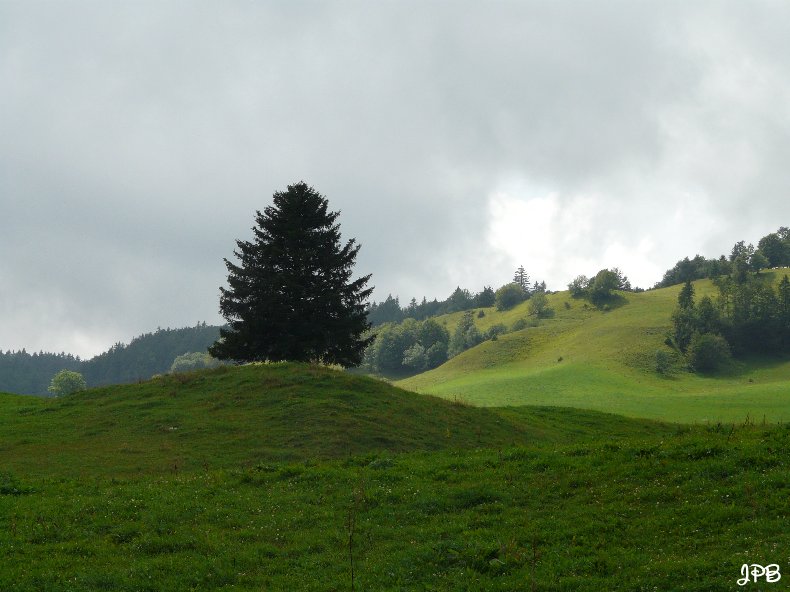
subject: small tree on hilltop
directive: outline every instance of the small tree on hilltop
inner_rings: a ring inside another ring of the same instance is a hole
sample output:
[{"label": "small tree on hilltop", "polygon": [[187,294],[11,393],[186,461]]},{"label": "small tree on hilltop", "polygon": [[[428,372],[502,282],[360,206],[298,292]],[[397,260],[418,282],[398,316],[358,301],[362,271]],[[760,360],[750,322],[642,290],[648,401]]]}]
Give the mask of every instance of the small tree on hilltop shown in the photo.
[{"label": "small tree on hilltop", "polygon": [[527,294],[529,293],[529,282],[530,278],[522,264],[516,271],[514,275],[513,283],[521,287],[523,291]]},{"label": "small tree on hilltop", "polygon": [[592,281],[589,290],[589,296],[592,303],[599,306],[611,299],[613,295],[613,291],[619,289],[621,280],[617,273],[611,270],[603,269],[598,272]]},{"label": "small tree on hilltop", "polygon": [[495,294],[495,301],[497,310],[501,311],[508,310],[525,300],[525,292],[518,284],[514,283],[504,285],[498,289]]},{"label": "small tree on hilltop", "polygon": [[87,389],[87,385],[83,376],[78,372],[66,370],[60,370],[53,378],[47,390],[57,397],[71,394],[80,391]]},{"label": "small tree on hilltop", "polygon": [[302,181],[273,196],[273,205],[257,212],[252,242],[237,240],[234,255],[240,260],[238,265],[224,259],[228,272],[228,288],[221,288],[220,310],[230,327],[222,329],[220,338],[208,351],[214,358],[239,361],[306,361],[356,366],[361,362],[364,350],[370,339],[362,337],[368,326],[365,303],[373,288],[366,288],[370,274],[351,282],[352,270],[359,247],[353,238],[342,246],[337,212],[329,212],[327,199]]}]

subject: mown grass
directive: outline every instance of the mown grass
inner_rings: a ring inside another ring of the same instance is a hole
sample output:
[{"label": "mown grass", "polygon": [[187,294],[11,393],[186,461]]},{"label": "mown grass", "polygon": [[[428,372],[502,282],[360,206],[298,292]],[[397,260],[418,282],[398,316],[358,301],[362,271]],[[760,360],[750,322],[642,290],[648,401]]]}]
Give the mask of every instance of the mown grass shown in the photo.
[{"label": "mown grass", "polygon": [[[757,357],[737,362],[729,372],[713,376],[696,375],[687,371],[679,360],[670,376],[660,375],[655,368],[655,351],[669,348],[663,343],[671,327],[671,314],[676,304],[679,286],[649,292],[624,294],[625,302],[609,311],[597,310],[563,292],[551,295],[549,299],[556,312],[554,318],[541,320],[540,325],[502,336],[496,341],[484,343],[458,356],[439,368],[395,383],[411,390],[446,397],[462,397],[478,405],[491,406],[514,405],[554,405],[599,410],[634,417],[646,417],[669,421],[692,422],[741,421],[748,416],[773,422],[790,421],[790,360]],[[484,317],[475,320],[481,328],[525,315],[529,306],[525,303],[503,314],[488,308]],[[697,297],[716,292],[711,281],[695,282]],[[787,270],[769,272],[776,282]]]}]

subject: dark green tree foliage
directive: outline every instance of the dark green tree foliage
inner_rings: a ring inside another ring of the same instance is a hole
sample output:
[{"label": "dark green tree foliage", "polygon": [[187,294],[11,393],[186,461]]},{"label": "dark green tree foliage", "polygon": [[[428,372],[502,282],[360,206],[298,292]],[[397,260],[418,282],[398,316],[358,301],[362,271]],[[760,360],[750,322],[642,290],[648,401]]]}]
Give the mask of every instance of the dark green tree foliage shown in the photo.
[{"label": "dark green tree foliage", "polygon": [[457,287],[447,300],[445,312],[449,313],[471,309],[475,306],[475,301],[471,294],[468,290]]},{"label": "dark green tree foliage", "polygon": [[748,244],[744,241],[739,241],[732,247],[729,256],[722,255],[717,259],[706,259],[699,255],[690,260],[687,256],[665,273],[663,278],[655,287],[660,288],[698,279],[709,278],[713,279],[734,273],[742,279],[749,271],[757,273],[762,269],[770,267],[790,266],[790,227],[780,227],[777,232],[768,234],[759,240],[757,250],[752,244]]},{"label": "dark green tree foliage", "polygon": [[694,289],[692,284],[690,280],[686,280],[684,286],[681,290],[678,297],[678,306],[683,309],[689,308],[693,308],[694,304]]},{"label": "dark green tree foliage", "polygon": [[365,351],[364,366],[369,370],[385,374],[397,374],[407,371],[421,371],[439,366],[447,360],[447,351],[449,336],[447,329],[433,319],[422,321],[407,319],[399,324],[389,323],[375,329],[375,338]]},{"label": "dark green tree foliage", "polygon": [[66,353],[56,354],[42,352],[31,354],[24,351],[0,353],[0,392],[26,394],[47,395],[51,377],[61,370],[79,371],[84,377],[89,387],[134,382],[167,372],[176,357],[187,352],[204,352],[219,337],[219,327],[199,323],[194,327],[175,329],[161,329],[135,337],[128,345],[117,343],[107,351],[86,361]]},{"label": "dark green tree foliage", "polygon": [[[372,303],[368,308],[367,314],[369,323],[373,326],[381,325],[385,323],[394,322],[401,322],[406,316],[400,306],[398,297],[393,297],[390,294],[382,303]],[[411,314],[407,316],[416,317]],[[413,312],[416,311],[416,306]]]},{"label": "dark green tree foliage", "polygon": [[623,282],[623,276],[616,271],[603,269],[598,272],[592,281],[588,290],[590,301],[597,306],[601,306],[609,302],[614,297],[614,291],[620,289]]},{"label": "dark green tree foliage", "polygon": [[272,205],[256,213],[253,241],[238,241],[234,255],[240,260],[238,265],[225,260],[228,271],[228,288],[221,288],[220,310],[230,327],[221,331],[221,339],[209,349],[215,358],[239,361],[308,361],[355,366],[360,363],[367,341],[362,335],[368,327],[366,301],[373,288],[366,288],[370,275],[351,281],[352,271],[359,247],[353,238],[342,246],[337,212],[329,212],[327,199],[302,181],[274,194]]},{"label": "dark green tree foliage", "polygon": [[448,357],[453,357],[472,347],[482,342],[483,338],[479,331],[475,325],[472,313],[467,311],[459,321],[450,339],[448,347]]},{"label": "dark green tree foliage", "polygon": [[567,285],[572,298],[583,298],[587,296],[591,281],[584,275],[579,275]]},{"label": "dark green tree foliage", "polygon": [[489,286],[485,286],[481,292],[476,295],[475,301],[475,305],[482,308],[493,307],[496,303],[496,298],[495,291]]},{"label": "dark green tree foliage", "polygon": [[[790,351],[790,282],[785,275],[776,289],[768,277],[747,274],[744,280],[734,273],[731,277],[720,278],[715,282],[720,292],[716,301],[705,295],[695,307],[692,299],[690,306],[681,292],[679,304],[672,316],[674,342],[680,351],[688,354],[690,366],[700,370],[712,370],[728,361],[730,354],[741,355],[757,352],[772,354]],[[719,361],[714,364],[708,363],[708,354]],[[717,339],[709,338],[701,339],[700,336],[715,336]],[[726,348],[722,347],[720,340],[724,341]],[[736,255],[737,262],[742,256]]]},{"label": "dark green tree foliage", "polygon": [[769,267],[769,262],[766,256],[762,252],[758,250],[750,257],[749,263],[751,270],[758,274],[762,269]]},{"label": "dark green tree foliage", "polygon": [[513,279],[513,283],[521,287],[524,292],[528,294],[530,285],[529,284],[530,278],[522,264],[516,271]]},{"label": "dark green tree foliage", "polygon": [[80,369],[90,387],[112,384],[129,383],[148,379],[154,375],[168,372],[175,358],[182,354],[190,352],[206,352],[209,346],[216,341],[220,333],[220,327],[199,323],[195,327],[176,329],[158,329],[152,333],[147,333],[134,338],[128,345],[117,343],[107,351],[83,363]]},{"label": "dark green tree foliage", "polygon": [[744,257],[748,261],[749,258],[754,251],[754,248],[752,244],[746,245],[744,240],[742,240],[735,243],[731,250],[729,258],[730,261],[733,262],[739,257]]},{"label": "dark green tree foliage", "polygon": [[678,296],[678,305],[672,315],[673,329],[673,338],[677,347],[681,352],[685,353],[694,335],[698,330],[698,323],[697,312],[694,302],[694,289],[691,281],[687,280],[684,286],[681,290]]},{"label": "dark green tree foliage", "polygon": [[495,302],[497,310],[502,311],[508,310],[525,300],[526,294],[520,285],[513,283],[509,283],[499,288],[495,294]]},{"label": "dark green tree foliage", "polygon": [[372,303],[368,308],[368,320],[373,328],[387,323],[398,323],[407,318],[422,320],[439,315],[476,308],[485,308],[495,305],[495,294],[491,286],[485,286],[483,290],[473,296],[469,290],[457,287],[447,299],[442,301],[435,300],[429,301],[424,297],[419,304],[414,297],[405,308],[401,307],[397,297],[388,296],[386,300],[380,303]]},{"label": "dark green tree foliage", "polygon": [[77,357],[63,353],[58,354],[41,352],[31,354],[23,349],[19,351],[12,351],[0,352],[0,392],[23,394],[48,395],[48,387],[53,376],[61,370],[81,371],[82,361]]},{"label": "dark green tree foliage", "polygon": [[712,372],[720,370],[728,365],[731,361],[731,354],[728,342],[721,335],[709,333],[695,333],[688,348],[688,359],[690,367],[694,370],[700,372]]},{"label": "dark green tree foliage", "polygon": [[656,288],[667,287],[688,281],[692,281],[705,278],[713,278],[730,273],[731,265],[728,259],[723,255],[718,259],[707,259],[697,254],[692,260],[687,257],[682,260],[677,262],[673,268],[665,272],[662,280],[656,284]]}]

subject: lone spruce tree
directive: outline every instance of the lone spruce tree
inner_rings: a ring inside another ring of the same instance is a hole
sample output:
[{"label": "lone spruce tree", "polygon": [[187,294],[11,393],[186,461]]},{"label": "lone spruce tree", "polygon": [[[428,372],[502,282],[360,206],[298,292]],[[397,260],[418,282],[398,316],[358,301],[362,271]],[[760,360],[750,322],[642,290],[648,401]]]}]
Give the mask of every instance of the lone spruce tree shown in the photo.
[{"label": "lone spruce tree", "polygon": [[236,240],[238,264],[225,260],[228,271],[228,288],[221,288],[220,311],[230,327],[221,329],[220,339],[208,349],[213,357],[241,362],[262,361],[304,361],[356,366],[361,362],[363,352],[369,341],[361,336],[368,326],[365,303],[373,288],[366,288],[370,274],[350,282],[352,270],[360,247],[353,238],[342,247],[340,228],[336,221],[340,212],[329,212],[327,199],[303,182],[288,186],[287,191],[274,193],[272,205],[257,213],[252,242]]}]

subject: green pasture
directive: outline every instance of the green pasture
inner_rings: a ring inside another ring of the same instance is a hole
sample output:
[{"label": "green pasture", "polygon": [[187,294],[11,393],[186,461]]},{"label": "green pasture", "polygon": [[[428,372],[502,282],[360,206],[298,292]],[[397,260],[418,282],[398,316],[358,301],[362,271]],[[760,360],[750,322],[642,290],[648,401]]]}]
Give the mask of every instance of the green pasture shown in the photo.
[{"label": "green pasture", "polygon": [[288,590],[476,591],[733,590],[743,562],[790,566],[787,557],[790,429],[756,422],[683,426],[568,408],[546,407],[483,408],[400,390],[382,382],[297,363],[227,368],[166,377],[135,385],[95,389],[58,399],[0,396],[0,590],[15,592],[238,590]]},{"label": "green pasture", "polygon": [[[550,405],[592,409],[630,416],[681,422],[743,421],[747,417],[774,422],[790,422],[790,360],[758,358],[737,361],[731,370],[715,376],[698,375],[687,371],[678,355],[674,370],[667,377],[655,371],[656,350],[672,351],[664,344],[680,286],[641,293],[623,293],[621,301],[607,310],[597,310],[583,301],[571,299],[566,292],[550,295],[549,299],[555,311],[554,317],[540,320],[536,326],[502,336],[496,341],[488,341],[457,356],[439,368],[396,382],[402,388],[449,398],[462,398],[480,406],[526,405]],[[499,312],[492,308],[476,321],[481,330],[500,321],[509,326],[515,319],[528,316],[528,302],[510,311]],[[697,297],[716,292],[711,281],[695,282]],[[771,272],[777,282],[787,270]],[[447,319],[448,327],[453,326],[456,313]]]}]

